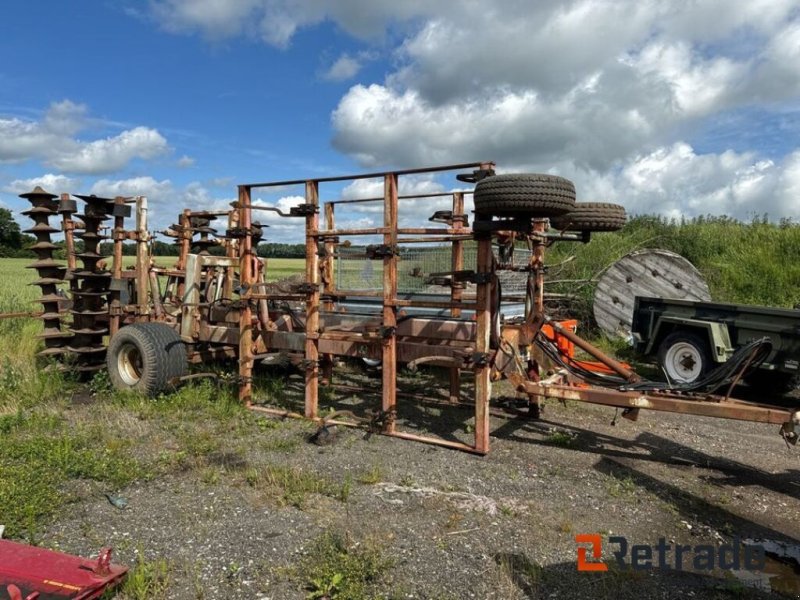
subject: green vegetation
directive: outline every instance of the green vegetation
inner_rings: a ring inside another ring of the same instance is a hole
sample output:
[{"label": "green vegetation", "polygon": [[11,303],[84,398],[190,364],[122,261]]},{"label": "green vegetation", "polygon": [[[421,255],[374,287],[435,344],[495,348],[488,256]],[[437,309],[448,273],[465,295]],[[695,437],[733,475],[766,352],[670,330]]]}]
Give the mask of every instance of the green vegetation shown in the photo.
[{"label": "green vegetation", "polygon": [[298,577],[304,576],[309,600],[361,600],[383,598],[375,589],[392,565],[390,561],[384,557],[380,548],[371,542],[355,543],[345,535],[334,533],[327,533],[315,541],[309,553],[296,570]]},{"label": "green vegetation", "polygon": [[144,558],[142,550],[138,549],[137,562],[127,576],[118,595],[113,596],[119,600],[157,600],[166,597],[169,585],[169,579],[170,565],[166,560],[160,559],[149,561]]},{"label": "green vegetation", "polygon": [[353,482],[348,478],[340,485],[315,473],[295,467],[288,467],[281,465],[267,465],[262,468],[249,468],[245,474],[245,481],[252,487],[260,490],[284,503],[302,509],[311,494],[325,495],[346,502],[351,492]]},{"label": "green vegetation", "polygon": [[[590,280],[615,261],[631,251],[642,248],[659,248],[673,251],[685,257],[697,267],[708,282],[714,301],[789,307],[800,302],[800,264],[794,259],[800,251],[800,225],[784,220],[775,225],[759,217],[748,224],[725,217],[705,217],[681,221],[649,216],[633,217],[621,232],[593,234],[589,244],[557,243],[547,252],[546,263],[556,266],[573,254],[575,259],[550,270],[547,277],[552,280]],[[584,285],[576,289],[576,283],[550,286],[549,291],[579,294],[580,302],[570,311],[578,318],[587,318],[591,313],[592,284]]]},{"label": "green vegetation", "polygon": [[126,451],[131,443],[111,435],[99,424],[70,426],[62,418],[44,411],[31,412],[21,410],[0,417],[0,520],[6,525],[9,536],[35,540],[40,520],[51,516],[65,503],[71,499],[65,484],[71,480],[92,480],[101,482],[113,489],[123,487],[135,479],[145,476],[146,472],[138,462],[129,458]]},{"label": "green vegetation", "polygon": [[546,439],[548,443],[558,447],[571,448],[577,444],[577,437],[570,433],[562,431],[553,431],[548,435]]}]

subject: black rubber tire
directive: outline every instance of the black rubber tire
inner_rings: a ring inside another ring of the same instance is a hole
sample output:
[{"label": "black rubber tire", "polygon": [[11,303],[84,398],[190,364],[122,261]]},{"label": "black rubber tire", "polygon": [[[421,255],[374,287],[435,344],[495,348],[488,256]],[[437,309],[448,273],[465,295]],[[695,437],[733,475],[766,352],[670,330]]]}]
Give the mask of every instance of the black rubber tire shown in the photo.
[{"label": "black rubber tire", "polygon": [[800,375],[793,373],[788,373],[780,371],[773,371],[762,369],[756,369],[745,376],[745,382],[751,387],[760,393],[764,393],[768,395],[785,395],[800,387]]},{"label": "black rubber tire", "polygon": [[161,323],[138,323],[123,327],[110,339],[106,361],[110,380],[116,389],[135,391],[152,398],[167,389],[171,380],[187,375],[188,367],[186,349],[178,334],[170,327]]},{"label": "black rubber tire", "polygon": [[489,215],[503,217],[548,218],[559,216],[570,212],[575,204],[575,186],[570,180],[557,176],[542,174],[507,174],[488,177],[477,183],[474,192],[475,215]]},{"label": "black rubber tire", "polygon": [[[697,334],[689,331],[678,330],[669,334],[662,340],[658,350],[658,363],[664,373],[666,372],[670,383],[692,383],[703,377],[714,365],[707,342]],[[681,362],[679,348],[685,348],[685,355],[687,363],[687,368],[676,367],[676,362]],[[695,373],[694,364],[699,365]],[[683,343],[687,346],[679,346]],[[673,353],[669,351],[674,348]]]},{"label": "black rubber tire", "polygon": [[609,203],[587,203],[575,203],[573,210],[565,215],[551,219],[551,226],[558,230],[577,231],[604,232],[619,231],[625,224],[627,218],[625,208],[620,205]]}]

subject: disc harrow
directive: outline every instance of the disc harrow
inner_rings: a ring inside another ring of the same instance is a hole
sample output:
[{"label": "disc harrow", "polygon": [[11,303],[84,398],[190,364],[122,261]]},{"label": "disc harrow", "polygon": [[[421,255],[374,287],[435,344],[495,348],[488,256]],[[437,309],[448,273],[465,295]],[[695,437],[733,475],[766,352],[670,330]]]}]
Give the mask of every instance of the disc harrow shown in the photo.
[{"label": "disc harrow", "polygon": [[64,283],[67,267],[54,260],[54,251],[59,247],[52,242],[51,235],[59,230],[50,225],[49,218],[57,215],[58,204],[55,200],[56,196],[38,186],[30,192],[19,195],[31,202],[31,208],[22,213],[34,221],[34,226],[24,231],[35,236],[37,241],[31,248],[38,259],[25,268],[36,269],[38,277],[30,284],[40,287],[42,296],[36,300],[43,306],[43,313],[40,317],[44,324],[43,331],[37,336],[44,341],[45,348],[39,352],[39,356],[58,357],[67,351],[66,345],[73,334],[64,328],[60,308],[67,299],[63,294],[59,293],[58,286]]}]

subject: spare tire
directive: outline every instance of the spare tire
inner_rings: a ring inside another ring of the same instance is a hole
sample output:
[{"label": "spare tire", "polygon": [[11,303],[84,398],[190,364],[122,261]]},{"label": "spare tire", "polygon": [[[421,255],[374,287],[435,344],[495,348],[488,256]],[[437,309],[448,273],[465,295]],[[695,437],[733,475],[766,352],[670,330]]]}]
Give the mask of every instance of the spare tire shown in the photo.
[{"label": "spare tire", "polygon": [[187,372],[187,357],[185,345],[178,334],[170,327],[162,323],[138,323],[123,327],[110,339],[106,361],[110,379],[115,388],[125,390],[133,390],[148,396],[155,396],[169,387],[171,380],[184,376]]},{"label": "spare tire", "polygon": [[555,229],[573,231],[594,231],[598,232],[609,231],[618,231],[626,224],[626,212],[623,206],[615,204],[586,202],[587,203],[576,203],[571,211],[565,215],[552,218],[550,223]]},{"label": "spare tire", "polygon": [[575,204],[575,186],[570,180],[556,176],[544,174],[506,174],[487,177],[476,184],[474,192],[475,215],[485,215],[505,217],[546,218],[559,216],[570,212]]}]

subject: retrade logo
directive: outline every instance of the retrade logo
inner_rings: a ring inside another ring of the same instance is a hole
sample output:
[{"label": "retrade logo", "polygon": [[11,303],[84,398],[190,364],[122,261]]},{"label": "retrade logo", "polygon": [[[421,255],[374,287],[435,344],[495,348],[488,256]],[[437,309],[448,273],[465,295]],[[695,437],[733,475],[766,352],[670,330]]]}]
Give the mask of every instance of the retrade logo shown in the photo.
[{"label": "retrade logo", "polygon": [[[680,571],[688,568],[693,571],[736,570],[760,571],[764,569],[766,556],[764,546],[757,544],[743,545],[738,537],[734,537],[730,543],[715,546],[702,544],[693,546],[667,543],[666,538],[659,538],[655,545],[643,544],[629,545],[627,538],[620,536],[609,536],[608,541],[614,561],[619,569],[644,570],[654,568]],[[608,571],[608,564],[603,561],[603,540],[601,534],[577,534],[574,539],[577,544],[577,571],[600,572]]]},{"label": "retrade logo", "polygon": [[591,555],[595,562],[589,562],[587,559],[587,550],[590,548],[578,546],[577,550],[577,567],[578,571],[608,571],[608,566],[602,562],[597,562],[602,556],[602,537],[598,534],[576,534],[575,541],[579,544],[590,544]]}]

